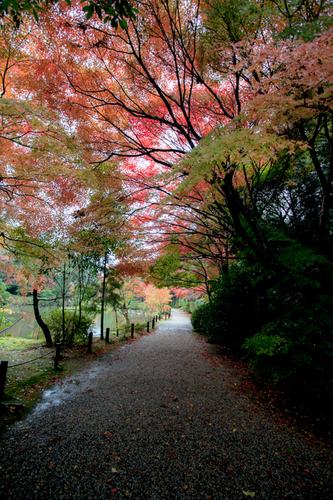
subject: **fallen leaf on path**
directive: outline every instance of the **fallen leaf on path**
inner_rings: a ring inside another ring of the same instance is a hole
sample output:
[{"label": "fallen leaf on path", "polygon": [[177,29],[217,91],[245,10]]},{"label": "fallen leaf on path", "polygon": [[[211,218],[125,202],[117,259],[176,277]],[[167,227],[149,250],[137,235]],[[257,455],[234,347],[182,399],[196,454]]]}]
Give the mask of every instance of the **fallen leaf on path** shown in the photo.
[{"label": "fallen leaf on path", "polygon": [[244,491],[244,490],[242,491],[244,495],[249,497],[254,498],[255,496],[255,492],[248,491]]}]

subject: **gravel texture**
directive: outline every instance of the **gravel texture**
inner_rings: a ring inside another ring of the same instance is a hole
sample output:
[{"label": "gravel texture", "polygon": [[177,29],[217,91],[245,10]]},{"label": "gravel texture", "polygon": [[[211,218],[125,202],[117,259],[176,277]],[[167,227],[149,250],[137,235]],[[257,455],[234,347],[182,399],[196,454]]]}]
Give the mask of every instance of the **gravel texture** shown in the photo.
[{"label": "gravel texture", "polygon": [[240,379],[235,369],[213,357],[210,346],[193,334],[189,320],[183,313],[174,310],[170,321],[160,322],[155,332],[121,347],[111,354],[93,363],[90,368],[47,391],[37,408],[24,421],[17,424],[4,436],[0,451],[0,499],[90,499],[95,500],[128,498],[141,499],[206,499],[237,500],[251,498],[268,500],[333,499],[332,471],[333,455],[331,451],[310,442],[294,429],[287,427],[258,407],[235,389]]}]

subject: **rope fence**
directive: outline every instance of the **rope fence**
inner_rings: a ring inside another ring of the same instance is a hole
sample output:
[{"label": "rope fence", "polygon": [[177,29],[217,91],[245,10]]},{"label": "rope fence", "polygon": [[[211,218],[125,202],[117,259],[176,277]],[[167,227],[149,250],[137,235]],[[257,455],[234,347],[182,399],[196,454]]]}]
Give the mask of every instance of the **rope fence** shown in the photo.
[{"label": "rope fence", "polygon": [[28,361],[21,363],[13,365],[11,365],[7,367],[8,369],[13,368],[27,364],[28,364],[44,357],[54,353],[57,351],[55,350],[50,352],[49,352],[42,355],[38,357]]},{"label": "rope fence", "polygon": [[2,330],[0,330],[0,334],[6,331],[12,327],[16,324],[23,319],[24,316],[21,316],[23,317],[17,319],[16,321],[12,323],[8,326]]}]

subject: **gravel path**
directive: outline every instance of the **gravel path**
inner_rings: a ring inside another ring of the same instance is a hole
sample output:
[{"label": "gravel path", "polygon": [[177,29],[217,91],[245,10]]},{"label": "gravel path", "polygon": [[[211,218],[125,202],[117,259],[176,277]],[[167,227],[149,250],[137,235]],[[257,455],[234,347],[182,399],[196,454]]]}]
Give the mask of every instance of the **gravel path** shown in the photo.
[{"label": "gravel path", "polygon": [[128,498],[164,500],[169,499],[239,500],[249,498],[268,500],[333,499],[332,473],[333,453],[309,442],[297,432],[274,420],[235,389],[239,380],[236,370],[218,362],[210,355],[211,347],[192,333],[189,319],[178,311],[174,311],[170,320],[159,324],[155,333],[121,347],[117,351],[94,363],[91,368],[47,392],[40,404],[24,421],[14,426],[4,437],[0,451],[0,499],[88,499],[95,500]]}]

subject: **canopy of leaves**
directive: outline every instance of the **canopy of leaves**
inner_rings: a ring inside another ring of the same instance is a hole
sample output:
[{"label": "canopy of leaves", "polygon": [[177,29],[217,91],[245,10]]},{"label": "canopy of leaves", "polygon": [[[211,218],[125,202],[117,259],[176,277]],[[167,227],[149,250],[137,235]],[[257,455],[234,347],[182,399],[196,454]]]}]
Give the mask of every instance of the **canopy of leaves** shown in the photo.
[{"label": "canopy of leaves", "polygon": [[[82,10],[85,14],[88,21],[94,13],[105,23],[109,22],[113,28],[117,29],[118,25],[123,29],[127,28],[126,18],[134,18],[137,11],[128,0],[109,0],[106,2],[102,0],[95,1],[91,0],[81,0],[79,4],[83,4]],[[38,23],[39,19],[39,13],[44,12],[46,6],[44,0],[2,0],[0,7],[0,17],[10,16],[17,28],[19,28],[24,19],[24,13],[31,12]],[[51,4],[56,4],[60,0],[52,0]],[[72,4],[71,0],[64,0],[68,5]]]}]

